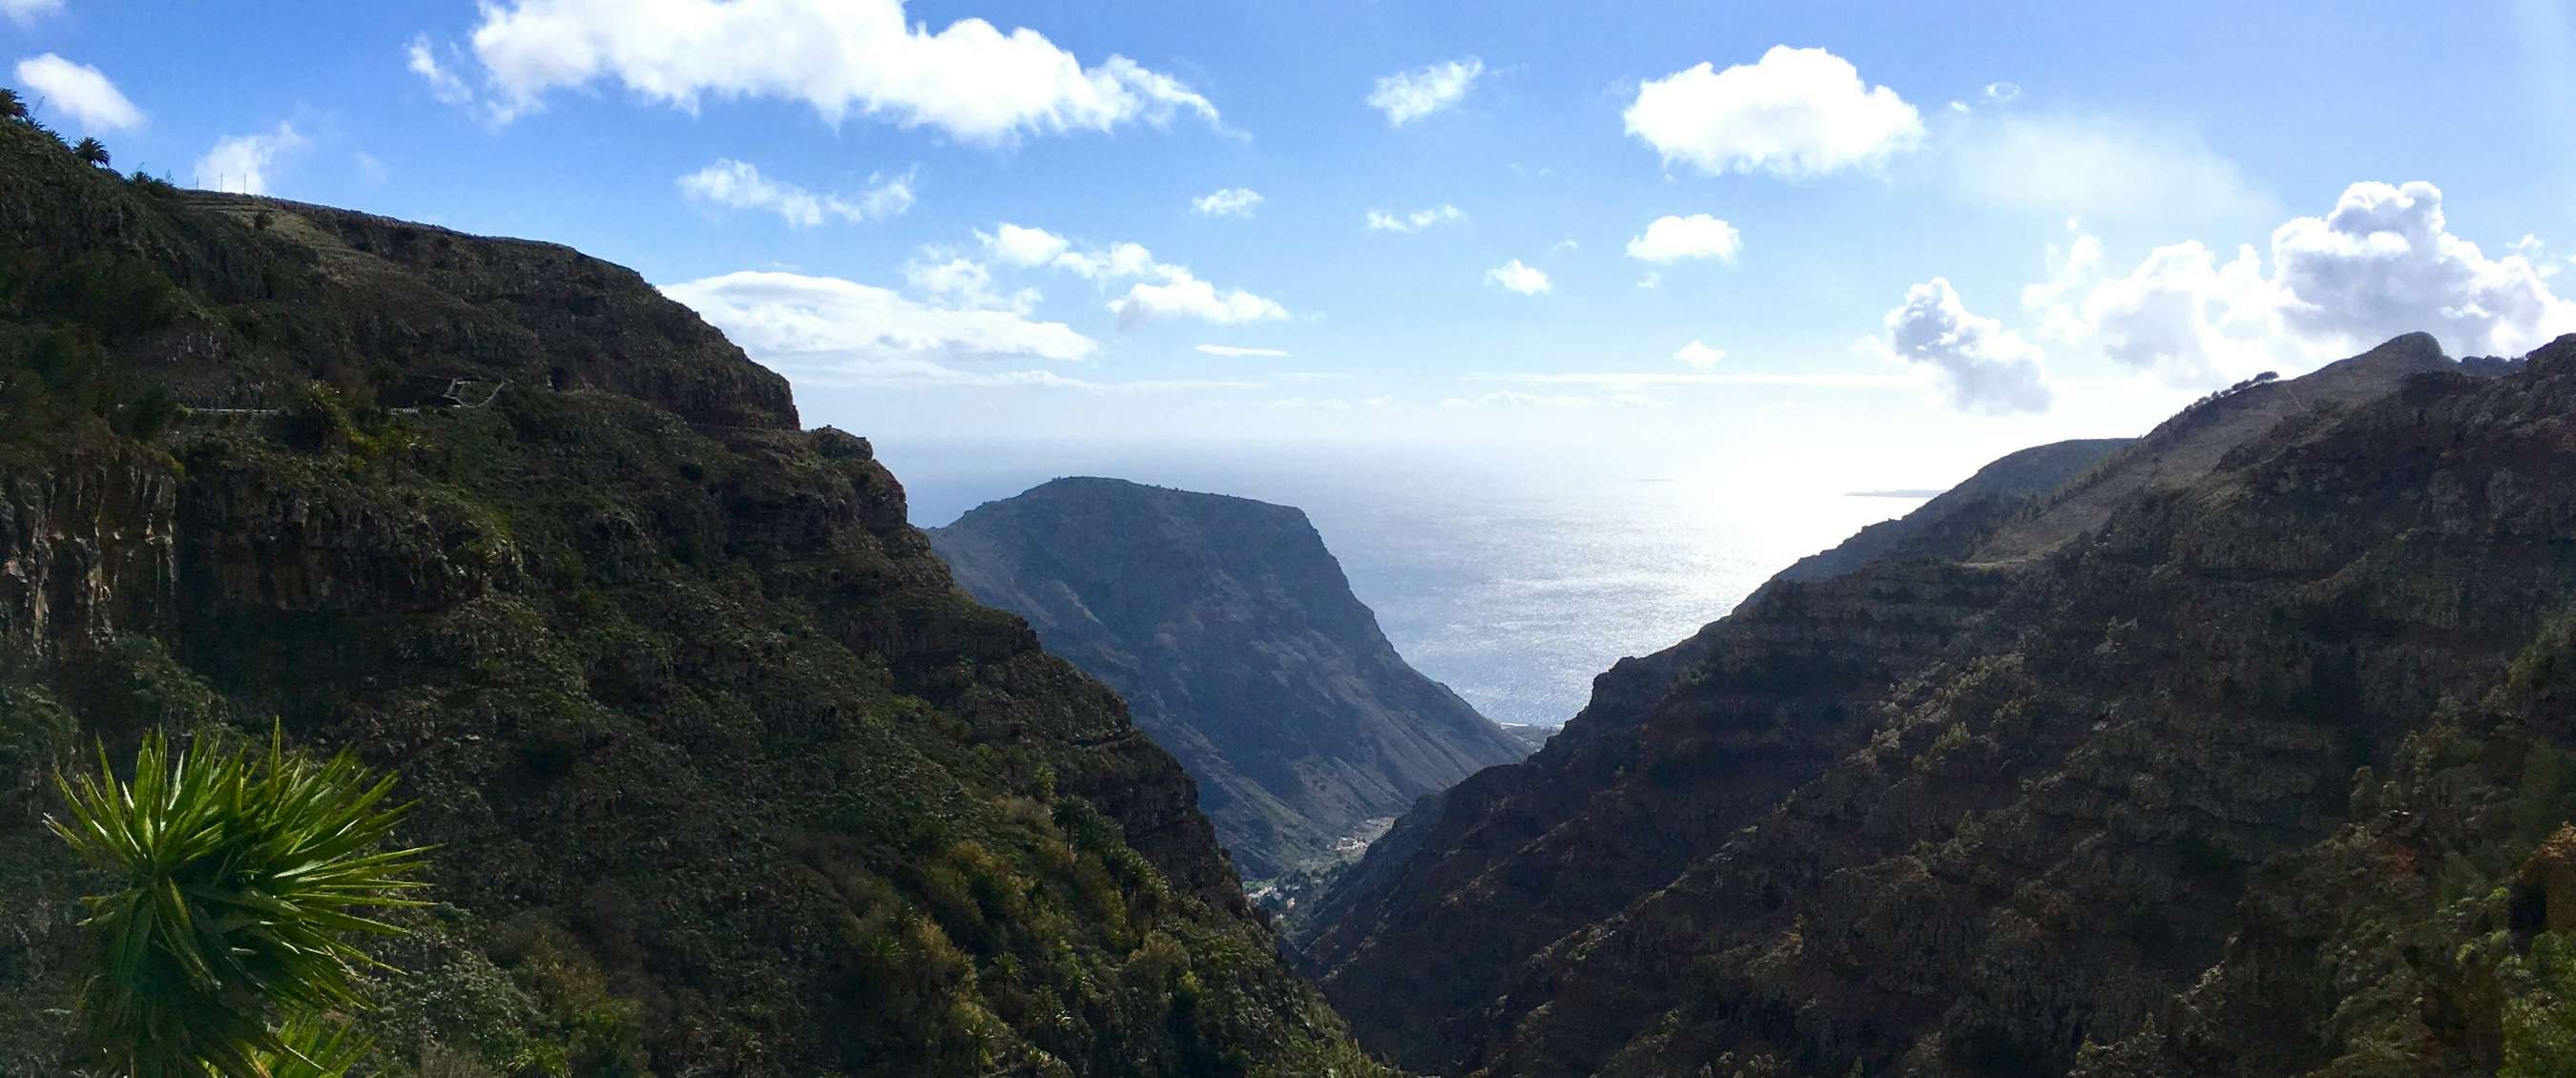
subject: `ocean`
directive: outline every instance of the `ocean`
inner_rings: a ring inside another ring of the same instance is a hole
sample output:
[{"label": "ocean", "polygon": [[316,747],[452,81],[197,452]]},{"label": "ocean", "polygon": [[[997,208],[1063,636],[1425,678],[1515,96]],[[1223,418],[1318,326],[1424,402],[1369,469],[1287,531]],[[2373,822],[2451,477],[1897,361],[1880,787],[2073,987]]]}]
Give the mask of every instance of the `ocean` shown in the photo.
[{"label": "ocean", "polygon": [[1019,442],[880,442],[878,452],[907,488],[912,521],[924,527],[948,524],[967,510],[1063,475],[1103,476],[1296,506],[1304,510],[1400,654],[1496,721],[1557,727],[1587,703],[1592,678],[1621,657],[1660,651],[1721,616],[1776,571],[1875,522],[1903,514],[1923,502],[1915,496],[1857,496],[1838,491],[1756,488],[1645,467],[1572,466],[1558,456],[1256,447],[1062,445]]}]

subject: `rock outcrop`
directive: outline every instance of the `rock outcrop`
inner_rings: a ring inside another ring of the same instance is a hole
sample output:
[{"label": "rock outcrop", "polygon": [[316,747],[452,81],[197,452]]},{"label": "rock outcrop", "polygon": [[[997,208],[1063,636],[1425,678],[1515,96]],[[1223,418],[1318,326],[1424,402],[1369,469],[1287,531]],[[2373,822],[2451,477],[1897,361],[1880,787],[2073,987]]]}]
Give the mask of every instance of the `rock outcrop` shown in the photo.
[{"label": "rock outcrop", "polygon": [[1149,487],[1112,479],[1066,478],[972,510],[952,525],[928,532],[933,546],[977,599],[1027,617],[1044,645],[1121,693],[1140,727],[1179,758],[1198,783],[1202,805],[1246,878],[1265,879],[1337,860],[1337,845],[1480,769],[1525,757],[1524,747],[1442,685],[1413,670],[1393,649],[1302,511],[1245,499]]}]

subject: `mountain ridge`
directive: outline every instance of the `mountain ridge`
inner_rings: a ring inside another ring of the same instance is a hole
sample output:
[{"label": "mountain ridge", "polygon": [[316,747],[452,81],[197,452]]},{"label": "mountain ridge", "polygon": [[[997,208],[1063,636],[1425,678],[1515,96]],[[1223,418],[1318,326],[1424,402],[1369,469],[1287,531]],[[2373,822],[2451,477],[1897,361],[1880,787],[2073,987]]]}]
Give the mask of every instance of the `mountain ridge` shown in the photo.
[{"label": "mountain ridge", "polygon": [[[2576,593],[2576,563],[2540,539],[2563,532],[2576,497],[2545,465],[2576,382],[2576,337],[2551,345],[2503,380],[2425,366],[2419,341],[2404,337],[2331,374],[2376,382],[2313,407],[2231,424],[2226,445],[2198,437],[2172,468],[2102,467],[2128,491],[2105,515],[2063,497],[2086,522],[1982,562],[1991,546],[1927,557],[1884,556],[1830,579],[1784,581],[1666,653],[1624,661],[1597,679],[1592,704],[1528,763],[1482,772],[1415,815],[1326,898],[1303,953],[1366,1042],[1419,1069],[1498,1075],[1675,1073],[1701,1063],[1802,1072],[2063,1073],[2086,1041],[2119,1042],[2214,961],[2248,870],[2330,833],[2352,768],[2390,754],[2450,694],[2480,692],[2539,631],[2549,596]],[[2108,918],[2103,932],[2043,953],[2023,923],[2063,926],[2068,916]],[[2131,808],[2090,791],[2125,781],[2138,766],[2155,795]],[[2086,854],[2085,841],[2141,844],[2133,869]],[[2254,415],[2279,393],[2234,403]]]}]

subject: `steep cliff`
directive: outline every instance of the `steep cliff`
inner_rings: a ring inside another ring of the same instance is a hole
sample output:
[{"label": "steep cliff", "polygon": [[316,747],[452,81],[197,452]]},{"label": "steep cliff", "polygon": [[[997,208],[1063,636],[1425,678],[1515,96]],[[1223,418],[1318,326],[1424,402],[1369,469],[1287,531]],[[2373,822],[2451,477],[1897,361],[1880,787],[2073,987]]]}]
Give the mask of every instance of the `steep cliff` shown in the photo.
[{"label": "steep cliff", "polygon": [[91,885],[38,826],[48,769],[98,739],[119,753],[152,724],[201,733],[277,719],[299,744],[355,747],[417,799],[404,839],[434,844],[435,899],[374,986],[381,1073],[863,1075],[1370,1073],[1319,999],[1279,964],[1174,759],[1138,733],[1115,695],[1041,649],[1019,619],[974,604],[905,519],[903,491],[860,437],[798,428],[785,384],[630,272],[551,245],[481,238],[319,207],[188,193],[80,165],[31,124],[0,122],[0,874],[0,1073],[55,1073],[56,1009],[70,998],[72,897]]},{"label": "steep cliff", "polygon": [[1519,760],[1527,750],[1445,687],[1413,670],[1393,649],[1304,514],[1293,508],[1104,479],[1070,477],[976,509],[928,536],[964,587],[982,601],[1027,617],[1044,645],[1119,692],[1144,730],[1178,757],[1199,784],[1202,805],[1245,876],[1259,880],[1332,859],[1337,844],[1486,766]]},{"label": "steep cliff", "polygon": [[[2406,338],[2305,379],[2254,387],[2187,412],[1996,527],[1982,546],[1895,551],[1828,579],[1782,582],[1684,644],[1603,674],[1591,705],[1529,763],[1483,772],[1405,822],[1326,904],[1330,922],[1306,949],[1363,1039],[1420,1068],[1501,1075],[1743,1073],[2052,1074],[2070,1070],[2089,1041],[2095,1073],[2197,1073],[2196,1062],[2263,1044],[2264,1019],[2229,1007],[2281,985],[2219,993],[2277,970],[2299,986],[2282,1010],[2314,1024],[2298,1052],[2250,1053],[2242,1074],[2288,1074],[2350,1042],[2332,1026],[2386,989],[2331,966],[2229,961],[2230,936],[2326,940],[2337,931],[2318,909],[2389,924],[2352,893],[2379,883],[2365,874],[2294,902],[2277,883],[2345,827],[2369,826],[2376,801],[2353,799],[2355,769],[2417,753],[2445,714],[2491,690],[2576,590],[2576,338],[2550,346],[2514,374],[2485,380],[2449,368],[2424,338]],[[2429,1035],[2473,1061],[2497,1040],[2498,1005]],[[2488,874],[2529,852],[2529,830],[2486,851]],[[2542,791],[2532,818],[2562,821],[2576,803]],[[2310,886],[2352,863],[2306,869]]]}]

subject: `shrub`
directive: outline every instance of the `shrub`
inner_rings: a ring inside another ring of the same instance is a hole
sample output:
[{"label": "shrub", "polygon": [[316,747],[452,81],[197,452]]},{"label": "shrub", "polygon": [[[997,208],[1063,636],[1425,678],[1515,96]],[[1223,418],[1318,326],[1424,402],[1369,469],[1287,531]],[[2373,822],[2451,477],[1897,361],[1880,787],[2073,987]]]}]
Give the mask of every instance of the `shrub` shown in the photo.
[{"label": "shrub", "polygon": [[2504,1064],[2497,1072],[2499,1078],[2518,1078],[2563,1075],[2576,1070],[2576,1008],[2569,1001],[2576,998],[2576,942],[2556,934],[2543,933],[2534,940],[2529,956],[2507,960],[2505,972],[2507,978],[2526,982],[2524,991],[2505,1005],[2502,1018]]}]

